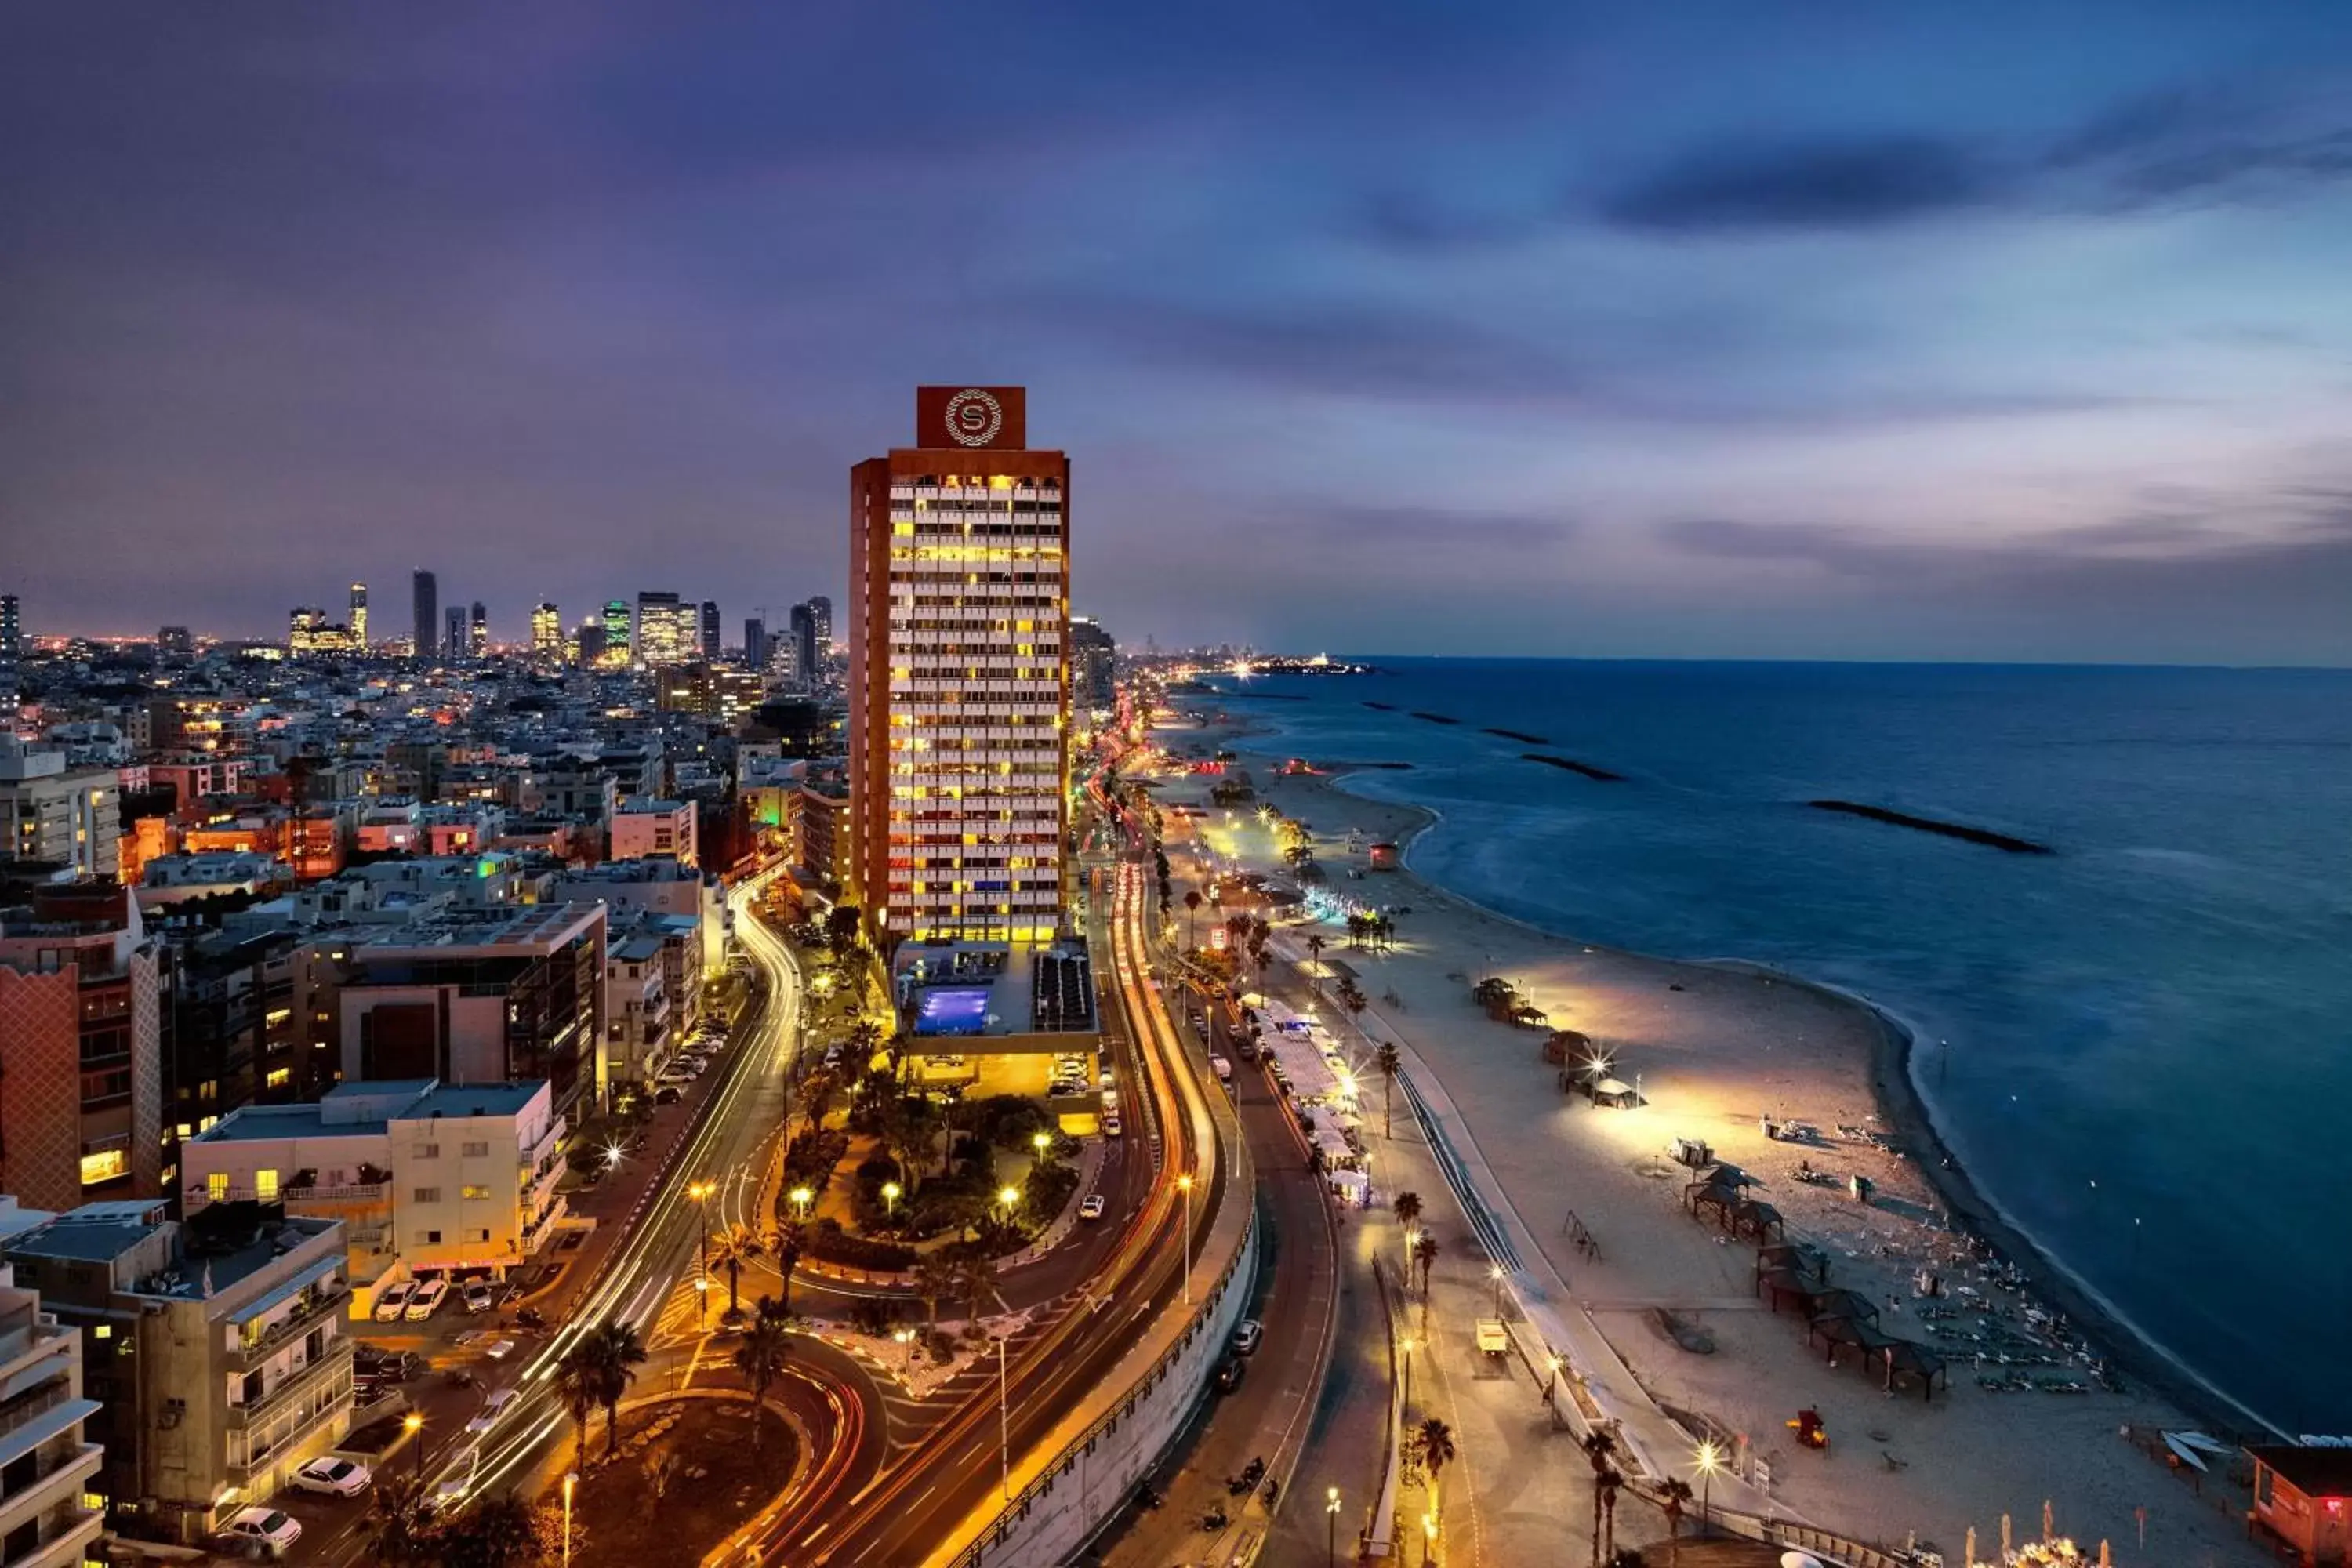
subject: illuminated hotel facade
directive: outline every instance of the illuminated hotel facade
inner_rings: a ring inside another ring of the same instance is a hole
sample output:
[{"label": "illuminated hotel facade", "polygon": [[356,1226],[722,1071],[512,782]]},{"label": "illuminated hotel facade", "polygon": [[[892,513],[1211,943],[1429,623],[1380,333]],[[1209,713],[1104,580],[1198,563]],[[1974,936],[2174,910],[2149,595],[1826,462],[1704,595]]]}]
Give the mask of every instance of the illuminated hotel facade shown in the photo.
[{"label": "illuminated hotel facade", "polygon": [[859,464],[852,470],[848,689],[855,892],[883,950],[904,939],[1039,942],[1055,935],[1067,900],[1066,851],[1070,687],[1067,658],[1069,464],[1066,453],[1026,448],[1024,389],[1007,387],[919,387],[916,445]]}]

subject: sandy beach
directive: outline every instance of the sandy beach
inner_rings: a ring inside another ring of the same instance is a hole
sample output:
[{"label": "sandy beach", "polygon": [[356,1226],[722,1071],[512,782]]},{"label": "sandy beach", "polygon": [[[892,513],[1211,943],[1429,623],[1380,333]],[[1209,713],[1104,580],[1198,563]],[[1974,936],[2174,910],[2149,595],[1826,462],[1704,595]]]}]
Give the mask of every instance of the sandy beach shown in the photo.
[{"label": "sandy beach", "polygon": [[[1976,1237],[2022,1252],[1968,1203],[1964,1179],[1936,1147],[1906,1081],[1901,1033],[1860,1001],[1738,962],[1669,961],[1576,942],[1494,914],[1403,871],[1370,870],[1370,844],[1410,844],[1429,814],[1348,794],[1337,778],[1381,758],[1315,759],[1315,775],[1278,775],[1280,758],[1252,752],[1246,727],[1203,705],[1154,733],[1174,753],[1234,749],[1263,802],[1313,827],[1315,855],[1338,896],[1404,911],[1390,952],[1349,950],[1343,925],[1325,925],[1325,959],[1351,970],[1370,1000],[1364,1033],[1405,1040],[1464,1110],[1509,1204],[1644,1390],[1693,1429],[1727,1434],[1764,1464],[1779,1503],[1818,1525],[1867,1540],[1934,1542],[1953,1563],[1971,1526],[1987,1557],[2004,1512],[2037,1527],[2047,1499],[2062,1531],[2130,1564],[2264,1562],[2209,1479],[2202,1497],[2120,1434],[2200,1424],[2132,1370],[2105,1387],[2098,1324],[2010,1269],[1986,1262]],[[1755,1246],[1694,1217],[1681,1205],[1688,1173],[1665,1157],[1681,1138],[1700,1140],[1757,1177],[1790,1233],[1828,1257],[1832,1282],[1870,1298],[1885,1331],[1929,1345],[1948,1361],[1948,1389],[1886,1391],[1851,1362],[1830,1368],[1794,1310],[1776,1315],[1754,1290]],[[1486,973],[1506,977],[1559,1027],[1588,1034],[1643,1103],[1606,1110],[1561,1090],[1559,1069],[1542,1060],[1543,1033],[1491,1020],[1470,1001],[1470,985]],[[1194,822],[1200,847],[1222,864],[1280,874],[1271,834],[1250,812],[1210,809]],[[1155,779],[1157,799],[1207,807],[1211,779],[1173,770]],[[1800,1448],[1783,1423],[1804,1406],[1820,1410],[1832,1438],[1826,1454]],[[1801,1142],[1766,1138],[1762,1120],[1809,1130]],[[1940,1276],[1946,1294],[1922,1299],[1913,1283],[1923,1268]],[[1169,848],[1187,886],[1178,819],[1170,819]],[[1875,1189],[1866,1205],[1849,1195],[1853,1175]]]}]

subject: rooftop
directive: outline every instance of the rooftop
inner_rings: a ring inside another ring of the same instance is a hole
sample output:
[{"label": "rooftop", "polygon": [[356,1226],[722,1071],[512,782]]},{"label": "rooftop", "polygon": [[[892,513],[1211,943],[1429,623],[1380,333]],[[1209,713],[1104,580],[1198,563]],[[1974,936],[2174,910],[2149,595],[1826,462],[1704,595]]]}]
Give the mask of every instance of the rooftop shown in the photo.
[{"label": "rooftop", "polygon": [[433,1089],[393,1119],[396,1121],[427,1120],[435,1117],[456,1118],[518,1115],[536,1098],[548,1092],[545,1080],[527,1080],[523,1082],[474,1085],[442,1085]]},{"label": "rooftop", "polygon": [[1044,1034],[1094,1032],[1092,985],[1084,945],[1076,942],[1041,946],[1024,942],[906,942],[895,955],[893,984],[912,1034],[920,1037],[1008,1037]]}]

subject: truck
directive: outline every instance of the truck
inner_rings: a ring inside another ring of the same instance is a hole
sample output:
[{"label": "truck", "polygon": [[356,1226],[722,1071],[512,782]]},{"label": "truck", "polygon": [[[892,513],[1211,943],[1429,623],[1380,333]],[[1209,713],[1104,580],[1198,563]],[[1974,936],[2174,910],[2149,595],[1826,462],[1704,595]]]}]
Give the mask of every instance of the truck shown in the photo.
[{"label": "truck", "polygon": [[1476,1321],[1475,1330],[1476,1347],[1482,1353],[1497,1360],[1505,1356],[1510,1348],[1510,1339],[1506,1326],[1499,1319],[1483,1318]]}]

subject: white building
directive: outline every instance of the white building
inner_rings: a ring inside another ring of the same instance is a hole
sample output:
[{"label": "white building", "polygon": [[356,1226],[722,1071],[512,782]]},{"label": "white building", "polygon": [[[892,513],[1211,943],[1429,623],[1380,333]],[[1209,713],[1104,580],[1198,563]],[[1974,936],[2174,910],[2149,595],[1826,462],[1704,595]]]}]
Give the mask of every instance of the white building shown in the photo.
[{"label": "white building", "polygon": [[[75,1568],[89,1556],[105,1522],[96,1479],[104,1458],[103,1446],[87,1437],[84,1424],[103,1407],[85,1395],[81,1334],[45,1310],[37,1292],[17,1287],[11,1265],[0,1260],[0,1389],[7,1393],[0,1425],[0,1558],[11,1568]],[[53,1216],[16,1208],[13,1198],[0,1197],[0,1231],[14,1232]]]},{"label": "white building", "polygon": [[691,800],[678,801],[634,796],[624,802],[611,816],[609,860],[623,861],[657,856],[674,857],[681,865],[691,868],[698,866],[698,852],[696,805]]}]

